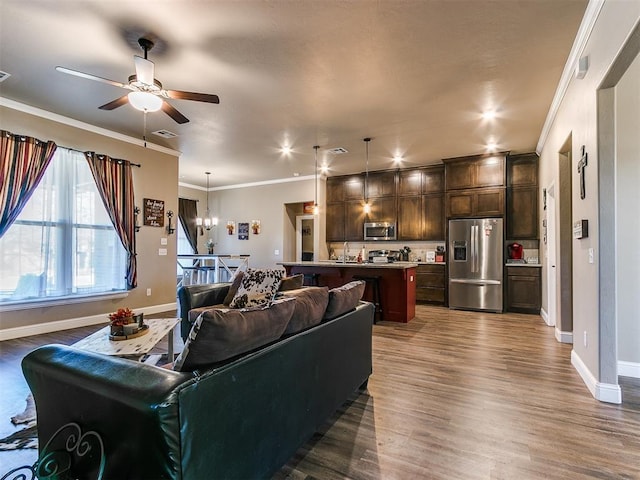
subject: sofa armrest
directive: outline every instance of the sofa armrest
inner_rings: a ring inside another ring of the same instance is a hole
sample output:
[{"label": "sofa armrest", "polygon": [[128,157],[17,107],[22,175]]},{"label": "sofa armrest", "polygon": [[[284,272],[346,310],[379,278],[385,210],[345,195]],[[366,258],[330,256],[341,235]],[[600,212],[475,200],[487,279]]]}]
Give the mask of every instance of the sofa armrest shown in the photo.
[{"label": "sofa armrest", "polygon": [[[98,433],[102,441],[111,478],[178,478],[180,442],[172,432],[179,431],[179,412],[178,399],[182,386],[190,384],[192,376],[121,358],[103,355],[62,345],[47,345],[30,352],[22,361],[22,369],[36,402],[39,441],[42,447],[62,427],[70,423],[77,424],[83,432],[92,431]],[[130,439],[145,439],[137,442]]]},{"label": "sofa armrest", "polygon": [[185,341],[191,328],[188,314],[191,309],[222,304],[227,293],[231,285],[228,281],[219,283],[182,286],[177,290],[179,311],[178,313],[181,320],[181,336]]}]

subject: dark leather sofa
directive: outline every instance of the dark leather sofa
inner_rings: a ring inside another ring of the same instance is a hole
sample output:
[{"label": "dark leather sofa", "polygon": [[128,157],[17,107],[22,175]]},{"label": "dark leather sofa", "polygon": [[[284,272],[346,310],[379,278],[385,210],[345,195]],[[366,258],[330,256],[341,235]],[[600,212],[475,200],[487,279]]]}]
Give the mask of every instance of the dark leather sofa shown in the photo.
[{"label": "dark leather sofa", "polygon": [[242,356],[222,365],[188,373],[177,372],[120,358],[91,353],[63,345],[50,345],[39,348],[26,356],[22,363],[24,374],[35,398],[41,456],[47,441],[62,427],[69,424],[75,433],[57,448],[54,441],[46,450],[75,450],[69,454],[78,457],[80,438],[88,443],[96,433],[100,438],[104,454],[101,468],[99,445],[76,461],[70,472],[70,478],[95,478],[102,467],[105,479],[254,479],[271,477],[355,391],[365,388],[372,369],[371,337],[374,309],[371,303],[360,303],[355,310]]}]

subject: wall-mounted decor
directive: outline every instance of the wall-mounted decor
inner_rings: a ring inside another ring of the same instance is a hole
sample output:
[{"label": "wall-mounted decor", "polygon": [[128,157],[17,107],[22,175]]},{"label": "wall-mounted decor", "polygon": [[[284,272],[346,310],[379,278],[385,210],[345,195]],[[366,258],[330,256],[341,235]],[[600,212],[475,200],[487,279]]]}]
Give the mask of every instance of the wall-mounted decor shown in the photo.
[{"label": "wall-mounted decor", "polygon": [[261,228],[261,224],[260,220],[252,220],[251,223],[251,228],[254,235],[256,235],[260,234]]},{"label": "wall-mounted decor", "polygon": [[233,235],[235,230],[235,222],[231,220],[228,220],[226,226],[228,235]]},{"label": "wall-mounted decor", "polygon": [[585,169],[588,163],[588,155],[586,151],[585,144],[581,148],[581,158],[577,165],[578,172],[580,176],[580,198],[583,199],[586,197],[585,174]]},{"label": "wall-mounted decor", "polygon": [[143,201],[144,205],[143,222],[144,226],[163,227],[164,225],[164,208],[165,202],[162,200],[144,198]]},{"label": "wall-mounted decor", "polygon": [[248,240],[249,238],[249,223],[247,222],[242,222],[238,223],[238,239],[241,240]]},{"label": "wall-mounted decor", "polygon": [[314,202],[304,202],[303,205],[303,213],[306,214],[313,214],[314,212]]}]

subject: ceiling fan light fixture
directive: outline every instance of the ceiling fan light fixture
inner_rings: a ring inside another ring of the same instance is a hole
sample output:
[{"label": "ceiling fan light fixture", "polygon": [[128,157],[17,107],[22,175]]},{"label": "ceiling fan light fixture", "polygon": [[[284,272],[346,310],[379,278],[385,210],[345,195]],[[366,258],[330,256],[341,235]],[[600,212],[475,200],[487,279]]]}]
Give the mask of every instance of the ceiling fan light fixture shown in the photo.
[{"label": "ceiling fan light fixture", "polygon": [[139,111],[155,112],[160,110],[164,101],[159,97],[151,93],[137,91],[139,92],[130,92],[127,96],[130,104]]}]

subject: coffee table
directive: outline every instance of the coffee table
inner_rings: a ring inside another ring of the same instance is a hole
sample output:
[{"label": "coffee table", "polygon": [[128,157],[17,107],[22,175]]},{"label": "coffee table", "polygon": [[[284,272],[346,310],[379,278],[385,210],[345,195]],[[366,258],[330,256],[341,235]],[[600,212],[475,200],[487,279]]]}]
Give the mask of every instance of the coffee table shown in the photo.
[{"label": "coffee table", "polygon": [[176,318],[163,318],[159,319],[145,319],[145,324],[149,325],[149,333],[132,339],[114,341],[109,339],[110,326],[108,325],[94,333],[80,340],[72,345],[77,348],[107,355],[120,356],[134,356],[141,357],[147,354],[166,336],[168,341],[168,361],[172,362],[174,357],[173,340],[173,330],[180,320]]}]

